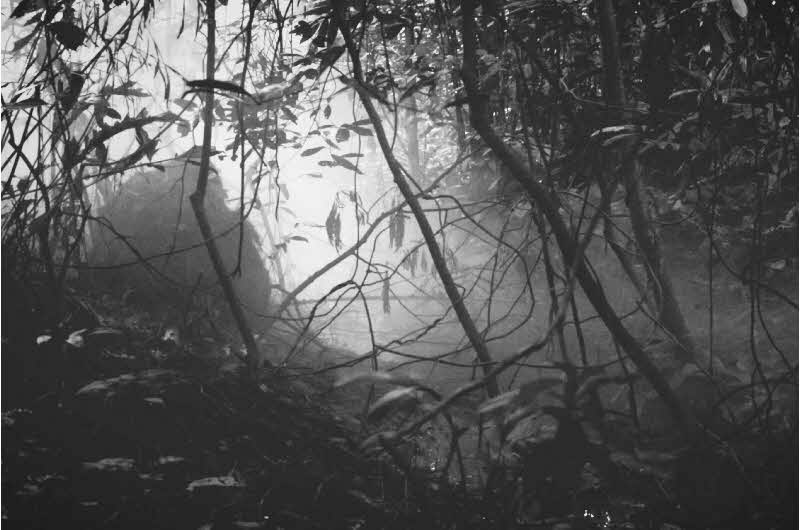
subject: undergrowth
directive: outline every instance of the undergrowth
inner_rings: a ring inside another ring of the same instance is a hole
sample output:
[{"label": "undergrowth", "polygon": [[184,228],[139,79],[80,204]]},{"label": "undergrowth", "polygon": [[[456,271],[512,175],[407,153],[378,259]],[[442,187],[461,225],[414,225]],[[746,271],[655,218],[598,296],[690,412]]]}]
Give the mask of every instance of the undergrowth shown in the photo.
[{"label": "undergrowth", "polygon": [[[286,369],[252,375],[226,346],[206,338],[176,342],[148,315],[102,299],[74,299],[75,306],[86,309],[84,328],[70,333],[46,330],[44,321],[24,329],[3,329],[3,520],[13,528],[81,527],[86,528],[634,528],[788,528],[796,526],[797,429],[790,414],[784,425],[766,426],[755,416],[751,423],[729,424],[702,444],[682,445],[674,435],[647,435],[624,417],[596,410],[596,387],[586,386],[588,378],[564,367],[565,378],[538,384],[536,392],[547,390],[560,398],[543,407],[523,436],[509,420],[511,399],[490,402],[460,401],[446,412],[446,420],[428,422],[427,428],[398,441],[387,435],[430,410],[378,397],[390,395],[393,381],[374,375],[360,378],[370,384],[338,384],[325,372],[312,376]],[[530,385],[522,385],[528,399],[535,393]]]}]

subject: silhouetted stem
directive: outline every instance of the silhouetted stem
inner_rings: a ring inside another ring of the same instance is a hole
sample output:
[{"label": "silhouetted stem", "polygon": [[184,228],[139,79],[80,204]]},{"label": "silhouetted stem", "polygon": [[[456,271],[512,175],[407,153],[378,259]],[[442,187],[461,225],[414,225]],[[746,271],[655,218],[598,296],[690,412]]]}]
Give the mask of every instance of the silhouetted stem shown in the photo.
[{"label": "silhouetted stem", "polygon": [[559,247],[567,263],[576,263],[575,275],[585,294],[612,335],[660,396],[682,430],[688,434],[696,431],[698,425],[679,400],[663,375],[622,322],[608,301],[601,287],[591,275],[578,251],[578,246],[558,211],[558,207],[553,201],[545,188],[538,183],[525,163],[511,150],[495,132],[488,118],[488,97],[478,92],[478,82],[475,70],[475,44],[476,30],[474,18],[475,0],[462,0],[462,13],[464,56],[462,74],[470,108],[470,118],[471,124],[529,195],[536,207],[540,208],[552,229]]},{"label": "silhouetted stem", "polygon": [[498,395],[499,391],[496,379],[491,373],[492,359],[485,342],[467,309],[462,296],[447,266],[432,229],[418,200],[405,177],[403,169],[393,154],[378,113],[367,90],[363,85],[364,79],[357,50],[347,25],[343,18],[343,5],[339,2],[335,2],[333,8],[334,18],[343,36],[352,64],[354,81],[353,85],[359,96],[371,121],[388,166],[393,176],[394,181],[411,210],[419,227],[431,256],[431,260],[439,275],[446,293],[464,331],[473,348],[487,378],[486,385],[487,394],[491,397]]},{"label": "silhouetted stem", "polygon": [[[211,261],[235,322],[247,351],[247,365],[253,372],[261,365],[261,357],[254,337],[235,292],[231,279],[226,270],[205,211],[205,198],[210,166],[210,157],[213,120],[213,110],[214,98],[213,91],[209,89],[206,93],[206,98],[204,112],[204,123],[203,146],[197,183],[195,191],[190,196],[190,200]],[[207,54],[206,77],[208,81],[213,81],[215,66],[215,0],[207,0]],[[264,364],[271,366],[268,360],[263,360]]]}]

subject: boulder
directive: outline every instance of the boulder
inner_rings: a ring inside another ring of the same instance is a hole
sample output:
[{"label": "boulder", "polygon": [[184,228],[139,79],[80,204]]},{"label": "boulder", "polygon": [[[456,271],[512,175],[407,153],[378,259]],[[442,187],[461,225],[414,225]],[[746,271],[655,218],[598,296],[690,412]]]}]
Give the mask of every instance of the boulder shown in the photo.
[{"label": "boulder", "polygon": [[[117,295],[126,301],[156,312],[163,318],[184,320],[191,309],[224,320],[229,318],[229,311],[198,226],[189,198],[194,191],[199,167],[195,161],[182,161],[164,166],[164,171],[154,170],[137,173],[125,178],[96,202],[93,211],[99,221],[91,223],[87,256],[93,287]],[[237,200],[231,201],[235,209],[228,208],[225,190],[216,170],[211,169],[205,202],[208,218],[227,272],[232,275],[235,290],[252,326],[258,327],[269,313],[271,289],[270,275],[261,252],[260,238],[254,226],[248,221],[241,223]]]}]

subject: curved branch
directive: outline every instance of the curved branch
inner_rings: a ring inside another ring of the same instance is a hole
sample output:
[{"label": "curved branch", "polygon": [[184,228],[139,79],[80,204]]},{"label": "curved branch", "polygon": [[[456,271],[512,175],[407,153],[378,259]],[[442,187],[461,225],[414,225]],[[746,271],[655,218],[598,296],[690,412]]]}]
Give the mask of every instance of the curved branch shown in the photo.
[{"label": "curved branch", "polygon": [[581,287],[611,333],[660,396],[683,431],[688,434],[693,432],[699,427],[669,385],[666,379],[636,340],[619,319],[599,284],[588,271],[585,261],[578,252],[579,248],[559,213],[558,208],[544,188],[536,180],[527,166],[503,141],[495,132],[488,118],[488,96],[479,93],[475,61],[476,53],[475,0],[462,0],[462,30],[464,50],[462,74],[470,108],[470,122],[486,143],[531,197],[532,202],[541,209],[552,229],[559,247],[567,263],[576,263],[575,274]]},{"label": "curved branch", "polygon": [[[352,64],[355,81],[352,85],[358,94],[371,121],[385,158],[393,176],[394,181],[410,208],[426,242],[433,263],[439,275],[449,299],[468,338],[482,364],[491,362],[491,357],[485,342],[467,309],[462,296],[448,268],[429,222],[417,199],[404,175],[404,170],[393,154],[378,114],[370,95],[364,84],[364,78],[361,68],[359,55],[347,24],[343,17],[344,9],[340,0],[333,3],[333,17],[343,36]],[[496,379],[488,368],[484,368],[487,379],[485,385],[490,397],[498,395],[499,391]]]},{"label": "curved branch", "polygon": [[[262,363],[271,368],[269,361],[262,359],[253,335],[235,291],[230,277],[226,271],[210,225],[205,212],[205,198],[210,166],[210,156],[212,135],[214,98],[213,91],[207,91],[206,96],[206,103],[204,111],[204,128],[203,145],[196,188],[190,199],[197,221],[212,263],[247,351],[247,365],[254,372]],[[207,56],[206,75],[209,82],[213,81],[215,66],[215,35],[216,31],[215,14],[215,0],[207,0]]]}]

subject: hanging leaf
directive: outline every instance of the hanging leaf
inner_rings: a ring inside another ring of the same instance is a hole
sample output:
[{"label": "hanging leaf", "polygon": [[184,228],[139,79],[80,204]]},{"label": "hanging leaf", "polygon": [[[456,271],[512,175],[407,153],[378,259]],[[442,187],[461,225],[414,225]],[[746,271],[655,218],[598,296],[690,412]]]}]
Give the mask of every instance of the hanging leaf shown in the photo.
[{"label": "hanging leaf", "polygon": [[137,85],[134,81],[127,81],[119,86],[106,86],[100,91],[101,95],[106,96],[115,95],[135,97],[146,97],[150,95],[145,91],[134,88]]},{"label": "hanging leaf", "polygon": [[8,103],[3,105],[4,109],[11,110],[30,108],[41,106],[47,103],[38,96],[33,96],[33,97],[13,102]]},{"label": "hanging leaf", "polygon": [[306,242],[309,242],[307,238],[302,236],[296,235],[289,237],[290,240]]},{"label": "hanging leaf", "polygon": [[85,75],[79,72],[70,72],[68,78],[68,85],[66,90],[59,94],[62,106],[65,112],[71,110],[78,99],[78,98],[86,79]]},{"label": "hanging leaf", "polygon": [[222,107],[219,102],[219,100],[214,100],[213,112],[217,119],[221,121],[225,121],[226,117],[225,111]]},{"label": "hanging leaf", "polygon": [[95,149],[95,154],[98,160],[102,164],[106,164],[108,157],[108,152],[107,148],[104,143],[99,143]]},{"label": "hanging leaf", "polygon": [[401,209],[394,215],[393,220],[395,224],[394,236],[395,249],[400,249],[404,243],[405,217]]},{"label": "hanging leaf", "polygon": [[216,79],[212,80],[204,79],[198,80],[186,80],[187,92],[207,92],[217,90],[231,92],[238,95],[247,97],[252,100],[256,100],[257,98],[249,93],[249,92],[235,83],[228,81],[220,80]]},{"label": "hanging leaf", "polygon": [[331,111],[331,107],[328,103],[328,105],[326,105],[324,109],[323,114],[325,118],[326,119],[330,118],[332,110]]},{"label": "hanging leaf", "polygon": [[746,19],[748,14],[748,9],[745,0],[731,0],[731,4],[734,10],[741,18]]},{"label": "hanging leaf", "polygon": [[450,265],[453,270],[459,270],[458,262],[456,258],[455,252],[451,249],[447,248],[445,254],[445,259]]},{"label": "hanging leaf", "polygon": [[331,156],[337,165],[344,167],[344,168],[355,172],[358,174],[363,174],[363,172],[355,165],[344,157],[333,154]]},{"label": "hanging leaf", "polygon": [[283,183],[280,183],[279,187],[280,189],[281,194],[283,195],[284,199],[289,200],[290,196],[289,195],[288,187]]},{"label": "hanging leaf", "polygon": [[150,16],[152,9],[154,6],[155,0],[144,0],[144,4],[142,10],[142,20],[146,22]]},{"label": "hanging leaf", "polygon": [[286,107],[282,107],[282,111],[285,117],[291,121],[291,122],[296,124],[298,119],[296,115],[288,108]]},{"label": "hanging leaf", "polygon": [[342,244],[341,233],[341,216],[337,213],[334,226],[335,244],[337,251],[341,249]]},{"label": "hanging leaf", "polygon": [[143,154],[147,157],[150,162],[155,154],[159,140],[157,139],[155,140],[151,140],[146,143],[142,148]]},{"label": "hanging leaf", "polygon": [[388,274],[383,280],[382,291],[383,312],[386,314],[390,314],[390,282]]},{"label": "hanging leaf", "polygon": [[12,48],[11,53],[17,52],[18,51],[26,46],[37,33],[35,29],[27,35],[17,40],[14,44]]},{"label": "hanging leaf", "polygon": [[21,0],[17,5],[10,15],[10,18],[19,18],[35,11],[48,8],[46,0]]},{"label": "hanging leaf", "polygon": [[361,136],[373,136],[373,134],[372,130],[368,128],[352,126],[347,128],[350,130]]},{"label": "hanging leaf", "polygon": [[57,22],[50,24],[49,28],[54,34],[57,40],[63,44],[67,49],[75,50],[82,45],[86,37],[85,31],[73,23],[62,20]]},{"label": "hanging leaf", "polygon": [[331,210],[326,220],[325,226],[328,239],[332,246],[338,250],[341,245],[341,223],[338,205],[334,199],[334,201]]},{"label": "hanging leaf", "polygon": [[317,28],[306,21],[302,20],[297,22],[292,30],[292,33],[301,37],[301,43],[306,41],[312,37],[316,32]]},{"label": "hanging leaf", "polygon": [[[390,248],[393,248],[395,246],[396,234],[396,226],[395,217],[394,215],[390,218],[389,225],[389,236]],[[396,202],[397,201],[393,200],[392,208],[396,207],[395,206]]]},{"label": "hanging leaf", "polygon": [[121,119],[122,118],[118,111],[110,107],[106,107],[104,110],[104,114],[109,117],[117,119]]},{"label": "hanging leaf", "polygon": [[316,147],[307,149],[301,152],[300,156],[303,157],[311,156],[324,149],[324,145],[320,147]]}]

